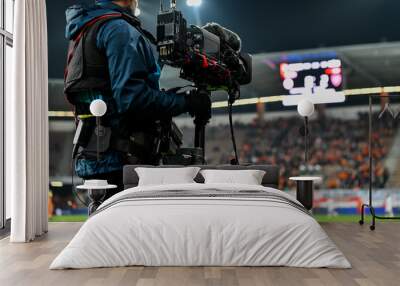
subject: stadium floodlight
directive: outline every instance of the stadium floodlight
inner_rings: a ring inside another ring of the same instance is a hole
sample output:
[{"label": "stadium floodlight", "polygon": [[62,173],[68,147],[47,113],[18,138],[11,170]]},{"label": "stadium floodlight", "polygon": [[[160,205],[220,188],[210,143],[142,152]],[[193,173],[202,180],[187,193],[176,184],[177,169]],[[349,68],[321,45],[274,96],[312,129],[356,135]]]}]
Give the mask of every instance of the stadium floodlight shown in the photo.
[{"label": "stadium floodlight", "polygon": [[188,6],[193,7],[197,7],[201,6],[202,2],[202,0],[187,0],[186,2]]}]

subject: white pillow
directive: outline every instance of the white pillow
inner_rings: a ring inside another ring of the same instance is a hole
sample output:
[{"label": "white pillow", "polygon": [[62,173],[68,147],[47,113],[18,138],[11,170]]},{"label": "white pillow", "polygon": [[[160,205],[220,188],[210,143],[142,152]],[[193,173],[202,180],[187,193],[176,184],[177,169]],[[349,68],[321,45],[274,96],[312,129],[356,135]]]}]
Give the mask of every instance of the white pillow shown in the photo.
[{"label": "white pillow", "polygon": [[205,178],[205,184],[221,183],[232,184],[260,185],[262,184],[262,180],[266,172],[259,170],[203,170],[199,173]]},{"label": "white pillow", "polygon": [[180,184],[195,183],[194,179],[197,175],[200,169],[201,168],[196,167],[174,168],[147,168],[139,167],[134,169],[138,175],[139,179],[138,186],[166,185],[173,184]]}]

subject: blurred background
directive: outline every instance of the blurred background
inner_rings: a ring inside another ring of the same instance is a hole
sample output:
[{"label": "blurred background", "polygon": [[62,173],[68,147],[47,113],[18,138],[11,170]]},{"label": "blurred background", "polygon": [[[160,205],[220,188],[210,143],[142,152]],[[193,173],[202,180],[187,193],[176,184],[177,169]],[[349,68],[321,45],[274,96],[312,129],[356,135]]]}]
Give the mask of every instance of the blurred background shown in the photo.
[{"label": "blurred background", "polygon": [[[345,95],[346,102],[316,105],[316,111],[310,119],[310,168],[307,172],[323,177],[315,192],[314,213],[320,221],[357,221],[362,203],[368,199],[369,173],[368,121],[369,101],[372,97],[373,135],[372,153],[374,160],[372,184],[374,188],[374,203],[379,214],[395,215],[400,213],[400,36],[397,29],[396,14],[400,7],[400,2],[389,0],[350,0],[323,1],[313,0],[291,1],[252,1],[210,0],[194,1],[178,0],[178,8],[182,10],[189,23],[203,25],[209,22],[216,22],[238,33],[242,38],[243,50],[253,55],[253,83],[242,88],[242,95],[234,109],[234,118],[240,163],[272,164],[280,166],[280,190],[295,194],[295,183],[288,178],[306,173],[304,161],[304,138],[299,132],[305,121],[297,112],[295,107],[285,107],[282,102],[284,96],[299,94],[308,88],[329,90],[332,96]],[[50,165],[50,194],[49,213],[53,221],[83,220],[86,216],[87,209],[72,192],[72,183],[79,183],[78,177],[72,182],[71,154],[75,125],[71,109],[63,95],[63,74],[68,42],[64,39],[65,19],[64,13],[68,6],[80,3],[91,4],[95,1],[48,0],[47,4],[49,41],[49,79]],[[214,103],[213,118],[206,133],[206,156],[209,164],[228,164],[233,156],[226,105],[227,94],[219,92],[212,95]],[[140,0],[141,19],[145,28],[154,33],[159,5],[159,0]],[[184,146],[193,145],[194,128],[191,117],[182,116],[175,120],[184,132]],[[181,86],[184,82],[177,77],[179,71],[166,67],[163,71],[161,83],[163,87]],[[86,200],[86,194],[80,192],[81,199]],[[199,6],[187,5],[197,2]]]}]

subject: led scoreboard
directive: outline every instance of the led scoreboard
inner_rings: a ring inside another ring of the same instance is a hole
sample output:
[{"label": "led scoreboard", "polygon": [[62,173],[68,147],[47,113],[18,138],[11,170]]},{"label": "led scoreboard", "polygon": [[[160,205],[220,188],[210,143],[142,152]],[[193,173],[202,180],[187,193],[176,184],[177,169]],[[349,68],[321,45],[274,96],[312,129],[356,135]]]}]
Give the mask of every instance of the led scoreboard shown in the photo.
[{"label": "led scoreboard", "polygon": [[301,100],[306,98],[316,104],[321,103],[326,103],[343,102],[345,99],[343,91],[343,73],[341,60],[336,57],[326,57],[322,58],[317,55],[303,56],[288,58],[288,61],[280,61],[280,76],[282,83],[283,92],[288,95],[283,100],[284,105],[296,105]]}]

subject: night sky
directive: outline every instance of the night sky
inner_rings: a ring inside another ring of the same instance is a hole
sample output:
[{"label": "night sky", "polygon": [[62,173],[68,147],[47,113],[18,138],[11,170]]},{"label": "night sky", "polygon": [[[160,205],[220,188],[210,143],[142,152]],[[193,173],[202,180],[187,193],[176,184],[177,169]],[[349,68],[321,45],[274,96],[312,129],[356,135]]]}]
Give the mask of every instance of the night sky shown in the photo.
[{"label": "night sky", "polygon": [[[197,17],[194,8],[186,7],[185,0],[178,0],[178,5],[184,12],[189,23],[196,24],[199,20],[203,24],[210,21],[217,22],[237,32],[242,38],[245,50],[252,53],[282,51],[311,48],[335,46],[400,40],[400,36],[398,14],[400,10],[400,1],[396,0],[282,0],[275,1],[269,0],[203,0],[203,4],[198,10]],[[49,77],[54,78],[62,78],[65,61],[67,42],[64,38],[65,16],[65,9],[72,4],[84,3],[91,4],[94,0],[85,1],[63,0],[47,0],[49,43]],[[143,26],[154,33],[156,16],[159,10],[159,0],[140,0]]]}]

